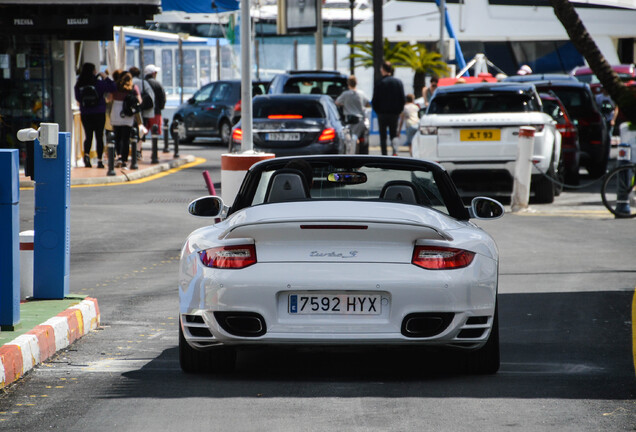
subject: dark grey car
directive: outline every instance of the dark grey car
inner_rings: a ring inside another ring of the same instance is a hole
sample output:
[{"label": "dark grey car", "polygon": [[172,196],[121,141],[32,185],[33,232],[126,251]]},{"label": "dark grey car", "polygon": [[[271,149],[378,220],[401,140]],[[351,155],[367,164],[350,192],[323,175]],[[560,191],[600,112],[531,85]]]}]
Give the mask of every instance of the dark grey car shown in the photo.
[{"label": "dark grey car", "polygon": [[[345,146],[350,139],[350,132],[348,127],[342,124],[338,110],[332,98],[326,95],[299,95],[275,94],[277,95],[256,96],[253,100],[253,146],[254,150],[273,153],[277,156],[306,155],[321,154],[341,154],[345,152]],[[241,147],[242,132],[240,121],[234,129],[232,139],[234,151]]]}]

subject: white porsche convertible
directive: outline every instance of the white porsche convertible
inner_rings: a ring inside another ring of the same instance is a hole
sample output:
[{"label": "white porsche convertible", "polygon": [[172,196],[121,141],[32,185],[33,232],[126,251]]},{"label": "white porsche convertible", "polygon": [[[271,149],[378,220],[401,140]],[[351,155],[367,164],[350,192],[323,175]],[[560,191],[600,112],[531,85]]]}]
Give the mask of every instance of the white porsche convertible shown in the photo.
[{"label": "white porsche convertible", "polygon": [[219,197],[209,196],[194,200],[189,207],[190,214],[222,220],[194,231],[186,241],[181,254],[179,282],[180,310],[179,361],[184,372],[227,371],[234,367],[237,349],[250,345],[357,346],[409,345],[419,347],[446,347],[459,350],[470,373],[495,373],[499,367],[499,343],[497,310],[498,252],[492,237],[468,220],[500,218],[505,210],[498,202],[487,198],[474,198],[469,208],[464,206],[447,172],[437,163],[399,157],[342,155],[278,158],[257,163],[247,172],[234,203],[228,208]]}]

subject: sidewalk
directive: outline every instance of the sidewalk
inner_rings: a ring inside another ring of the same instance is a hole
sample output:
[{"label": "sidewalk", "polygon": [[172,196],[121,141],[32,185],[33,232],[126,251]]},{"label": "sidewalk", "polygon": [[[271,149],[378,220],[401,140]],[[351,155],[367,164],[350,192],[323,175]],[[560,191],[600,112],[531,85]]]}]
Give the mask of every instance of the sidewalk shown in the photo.
[{"label": "sidewalk", "polygon": [[59,351],[67,347],[81,337],[98,327],[100,322],[100,315],[97,300],[90,297],[70,295],[61,300],[31,300],[20,303],[20,322],[11,330],[0,331],[0,390],[16,381],[27,372]]},{"label": "sidewalk", "polygon": [[[180,154],[178,158],[174,158],[173,151],[173,147],[171,146],[171,151],[165,154],[160,148],[158,152],[158,164],[151,164],[151,151],[148,147],[143,149],[143,159],[138,161],[138,170],[130,169],[130,158],[127,169],[117,168],[114,169],[116,175],[112,176],[108,176],[107,160],[104,160],[106,168],[96,168],[96,162],[92,168],[78,167],[71,168],[71,185],[94,185],[116,183],[123,183],[143,178],[192,162],[196,159],[193,155],[184,155]],[[24,175],[22,170],[20,177],[20,188],[29,188],[34,187],[34,181]]]},{"label": "sidewalk", "polygon": [[[70,295],[61,300],[31,300],[20,303],[20,322],[10,330],[3,329],[0,333],[0,389],[12,384],[33,368],[99,326],[100,316],[97,299],[75,295]],[[160,148],[158,152],[158,163],[151,164],[151,150],[144,148],[143,159],[138,161],[138,170],[115,168],[116,176],[107,176],[108,169],[91,168],[79,167],[71,168],[71,185],[97,185],[129,182],[151,176],[195,161],[195,157],[191,155],[180,155],[175,159],[173,152],[164,153]],[[20,173],[20,188],[34,188],[34,181]]]}]

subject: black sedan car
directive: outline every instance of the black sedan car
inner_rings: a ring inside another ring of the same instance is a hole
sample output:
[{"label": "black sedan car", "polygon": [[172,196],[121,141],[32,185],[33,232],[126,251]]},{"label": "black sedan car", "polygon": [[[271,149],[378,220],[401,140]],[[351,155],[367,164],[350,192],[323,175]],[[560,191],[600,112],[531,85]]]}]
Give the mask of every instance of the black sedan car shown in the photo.
[{"label": "black sedan car", "polygon": [[[173,140],[178,133],[180,142],[191,143],[196,137],[220,137],[224,146],[229,146],[231,137],[232,126],[237,123],[241,115],[241,80],[223,80],[210,83],[202,87],[185,103],[178,108],[174,115],[170,129]],[[267,91],[267,83],[254,81],[252,85],[253,94],[262,94]]]},{"label": "black sedan car", "polygon": [[[577,126],[581,155],[581,163],[592,177],[599,177],[605,174],[609,158],[610,148],[610,138],[604,118],[596,102],[589,85],[579,81],[570,76],[564,78],[552,79],[541,79],[532,81],[538,92],[553,92],[560,99]],[[504,81],[515,81],[526,80],[528,76],[520,78],[516,77],[508,77]]]},{"label": "black sedan car", "polygon": [[[349,128],[342,124],[338,110],[332,98],[326,95],[311,95],[278,94],[274,95],[256,96],[253,100],[253,150],[273,153],[277,156],[308,155],[319,154],[340,154],[345,153],[345,147],[351,139]],[[233,130],[232,138],[233,150],[240,150],[242,137],[241,123],[239,122]]]}]

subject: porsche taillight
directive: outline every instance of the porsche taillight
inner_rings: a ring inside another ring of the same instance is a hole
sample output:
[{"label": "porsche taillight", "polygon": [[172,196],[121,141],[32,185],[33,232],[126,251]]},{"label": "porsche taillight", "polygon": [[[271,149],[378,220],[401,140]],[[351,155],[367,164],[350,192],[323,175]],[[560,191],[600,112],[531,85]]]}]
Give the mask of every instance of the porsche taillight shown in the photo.
[{"label": "porsche taillight", "polygon": [[232,246],[225,246],[207,249],[199,252],[202,263],[207,267],[225,269],[241,269],[257,263],[255,245],[234,245]]},{"label": "porsche taillight", "polygon": [[323,142],[332,141],[334,140],[336,136],[336,131],[332,128],[327,128],[322,131],[322,132],[319,138],[318,139],[319,142]]},{"label": "porsche taillight", "polygon": [[412,264],[430,270],[456,269],[466,267],[474,260],[475,253],[461,249],[435,246],[415,246],[412,259]]}]

